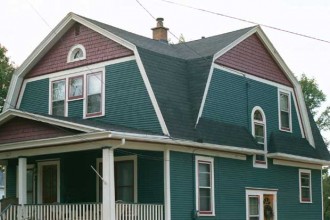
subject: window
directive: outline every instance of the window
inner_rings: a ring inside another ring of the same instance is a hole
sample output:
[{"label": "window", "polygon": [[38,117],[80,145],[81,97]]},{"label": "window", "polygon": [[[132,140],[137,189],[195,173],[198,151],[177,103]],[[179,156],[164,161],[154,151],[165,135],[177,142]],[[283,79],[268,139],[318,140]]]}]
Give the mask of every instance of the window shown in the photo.
[{"label": "window", "polygon": [[300,202],[303,203],[311,203],[312,201],[312,197],[311,190],[312,192],[311,183],[311,171],[309,170],[301,170],[303,169],[299,170],[299,177],[300,195]]},{"label": "window", "polygon": [[255,155],[254,158],[254,166],[257,167],[266,168],[267,166],[267,159],[265,155],[267,152],[267,145],[266,120],[265,115],[262,109],[258,106],[257,106],[253,108],[252,113],[252,135],[254,136],[257,143],[262,146],[265,152],[263,155]]},{"label": "window", "polygon": [[98,73],[94,73],[90,74],[87,75],[87,88],[86,107],[86,115],[87,117],[98,116],[102,114],[102,82],[103,82],[102,78],[102,74],[103,73],[99,72]]},{"label": "window", "polygon": [[248,209],[249,220],[259,220],[260,218],[260,201],[259,196],[254,196],[252,195],[248,197],[249,199],[249,211]]},{"label": "window", "polygon": [[82,60],[86,59],[86,51],[83,45],[78,44],[78,45],[73,46],[70,50],[68,54],[67,60],[68,64],[69,62],[73,62]]},{"label": "window", "polygon": [[60,80],[56,81],[53,81],[52,84],[52,101],[51,114],[53,115],[60,116],[64,116],[65,114],[65,87],[66,81],[64,80]]},{"label": "window", "polygon": [[279,94],[279,116],[280,126],[280,130],[287,131],[291,131],[291,109],[290,107],[291,103],[290,96],[288,92],[280,91]]},{"label": "window", "polygon": [[68,99],[70,100],[74,99],[83,98],[83,76],[76,76],[78,77],[73,77],[69,78],[69,90]]},{"label": "window", "polygon": [[250,188],[246,189],[246,219],[249,220],[277,220],[277,190],[273,189],[259,189]]},{"label": "window", "polygon": [[196,206],[197,211],[200,216],[207,215],[211,215],[211,216],[215,215],[214,210],[214,188],[213,165],[213,158],[196,156],[196,200],[197,208]]}]

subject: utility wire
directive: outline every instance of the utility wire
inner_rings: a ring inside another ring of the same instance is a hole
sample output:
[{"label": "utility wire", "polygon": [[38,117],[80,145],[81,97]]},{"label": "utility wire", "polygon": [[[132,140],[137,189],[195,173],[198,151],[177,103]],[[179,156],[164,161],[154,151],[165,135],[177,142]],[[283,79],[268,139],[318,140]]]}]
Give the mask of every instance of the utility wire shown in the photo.
[{"label": "utility wire", "polygon": [[198,8],[193,6],[175,2],[167,0],[159,0],[170,4],[178,5],[179,6],[188,8],[200,11],[207,13],[232,19],[248,23],[255,25],[260,25],[265,27],[268,28],[279,31],[284,32],[295,35],[303,37],[330,44],[330,41],[322,39],[308,35],[295,32],[272,26],[255,22],[253,21],[248,20],[232,16],[217,12],[211,11],[206,9]]}]

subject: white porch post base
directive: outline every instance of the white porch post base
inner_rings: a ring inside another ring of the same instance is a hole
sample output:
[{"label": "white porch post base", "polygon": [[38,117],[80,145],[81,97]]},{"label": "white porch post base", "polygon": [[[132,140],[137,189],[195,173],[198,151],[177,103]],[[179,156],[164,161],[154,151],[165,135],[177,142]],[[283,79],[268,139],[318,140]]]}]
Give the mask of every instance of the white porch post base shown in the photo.
[{"label": "white porch post base", "polygon": [[170,181],[170,152],[167,148],[164,152],[164,200],[165,216],[165,220],[171,220],[171,200]]},{"label": "white porch post base", "polygon": [[19,204],[21,204],[23,205],[27,203],[27,159],[25,158],[19,158],[18,163],[18,200]]},{"label": "white porch post base", "polygon": [[108,147],[107,148],[103,148],[103,163],[102,161],[103,167],[103,195],[102,193],[103,199],[103,220],[115,220],[115,201],[114,170],[114,150]]}]

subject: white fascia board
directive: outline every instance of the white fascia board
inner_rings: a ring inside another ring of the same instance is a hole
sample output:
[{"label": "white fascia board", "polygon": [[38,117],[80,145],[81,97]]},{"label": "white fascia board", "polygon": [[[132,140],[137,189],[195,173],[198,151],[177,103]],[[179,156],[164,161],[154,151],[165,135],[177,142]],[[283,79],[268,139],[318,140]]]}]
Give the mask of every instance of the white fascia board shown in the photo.
[{"label": "white fascia board", "polygon": [[83,134],[75,135],[65,136],[54,138],[43,139],[26,141],[14,143],[5,144],[1,144],[0,152],[12,151],[17,150],[23,150],[37,148],[48,146],[52,146],[70,144],[100,140],[107,139],[111,136],[111,132],[107,131],[102,131],[104,132],[95,132]]},{"label": "white fascia board", "polygon": [[85,132],[97,132],[104,131],[104,129],[83,125],[76,123],[66,121],[58,119],[48,117],[35,114],[18,110],[13,109],[9,109],[0,115],[0,124],[1,124],[9,120],[14,117],[20,117],[28,119],[45,123],[66,128],[80,131]]},{"label": "white fascia board", "polygon": [[330,165],[330,161],[323,160],[311,158],[299,156],[283,153],[271,153],[267,155],[270,158],[276,159],[280,159],[290,161],[305,163],[312,164],[316,164],[325,166],[329,166]]},{"label": "white fascia board", "polygon": [[299,82],[294,75],[282,58],[277,51],[269,39],[260,27],[258,26],[257,30],[256,32],[270,53],[286,75],[287,76],[294,87],[295,93],[297,96],[297,101],[298,107],[297,111],[299,111],[301,115],[302,120],[306,138],[313,147],[315,147],[315,144],[308,115],[302,91]]}]

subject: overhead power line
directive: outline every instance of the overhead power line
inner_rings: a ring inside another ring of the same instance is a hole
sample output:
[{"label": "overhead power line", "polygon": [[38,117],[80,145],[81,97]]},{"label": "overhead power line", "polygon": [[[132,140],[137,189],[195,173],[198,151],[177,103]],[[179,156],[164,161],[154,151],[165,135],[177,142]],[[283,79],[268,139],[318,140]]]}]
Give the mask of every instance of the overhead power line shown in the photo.
[{"label": "overhead power line", "polygon": [[179,6],[188,8],[207,13],[232,19],[255,25],[260,25],[265,27],[268,28],[279,31],[284,32],[295,35],[311,39],[326,43],[330,44],[330,41],[322,39],[312,36],[295,32],[272,26],[256,22],[232,16],[217,12],[212,11],[205,9],[192,6],[167,0],[159,0],[170,4],[178,5]]}]

